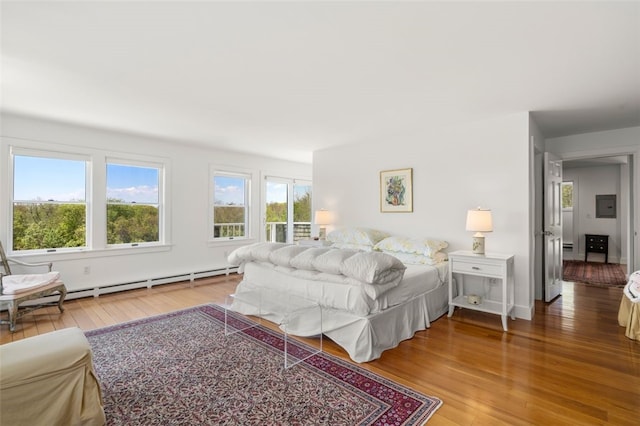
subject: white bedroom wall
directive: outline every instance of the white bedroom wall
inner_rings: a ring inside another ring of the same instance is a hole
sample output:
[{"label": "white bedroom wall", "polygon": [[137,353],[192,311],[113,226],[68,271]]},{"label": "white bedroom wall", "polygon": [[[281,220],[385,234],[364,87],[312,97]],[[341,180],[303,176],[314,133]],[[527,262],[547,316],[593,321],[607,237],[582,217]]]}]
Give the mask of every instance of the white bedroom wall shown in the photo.
[{"label": "white bedroom wall", "polygon": [[[78,290],[102,286],[214,269],[226,265],[226,253],[247,241],[231,243],[207,243],[209,188],[209,164],[222,165],[247,170],[254,174],[251,202],[253,207],[251,222],[254,237],[258,237],[261,228],[260,221],[261,190],[260,173],[265,170],[279,171],[282,175],[300,179],[310,179],[312,172],[311,165],[180,144],[176,141],[161,141],[151,138],[58,123],[14,115],[4,114],[2,118],[2,138],[0,152],[0,163],[3,179],[8,153],[8,141],[38,141],[50,146],[64,147],[70,149],[86,147],[136,154],[146,154],[170,158],[171,179],[167,187],[171,194],[171,242],[169,250],[151,253],[128,251],[122,256],[102,256],[98,253],[54,254],[25,259],[29,261],[50,260],[62,274],[69,290]],[[8,223],[8,190],[5,178],[0,183],[0,239],[6,240]],[[89,266],[91,274],[84,274],[84,266]]]},{"label": "white bedroom wall", "polygon": [[[361,226],[379,229],[400,235],[446,239],[450,244],[449,250],[470,249],[472,235],[465,230],[466,211],[475,207],[492,208],[495,231],[486,236],[487,252],[515,253],[516,295],[516,315],[521,318],[530,318],[533,303],[530,285],[530,212],[529,118],[526,112],[479,122],[463,123],[454,127],[414,129],[391,135],[379,135],[363,143],[315,151],[313,165],[314,205],[332,210],[336,215],[336,226]],[[413,190],[414,208],[412,213],[380,213],[379,171],[413,167]]]}]

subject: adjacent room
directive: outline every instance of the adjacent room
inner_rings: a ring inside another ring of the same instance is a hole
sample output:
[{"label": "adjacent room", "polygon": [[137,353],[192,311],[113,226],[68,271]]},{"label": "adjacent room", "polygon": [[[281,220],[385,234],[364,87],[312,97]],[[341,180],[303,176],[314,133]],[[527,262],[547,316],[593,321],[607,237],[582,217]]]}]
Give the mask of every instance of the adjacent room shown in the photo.
[{"label": "adjacent room", "polygon": [[0,424],[407,424],[636,424],[640,414],[640,38],[640,2],[428,1],[3,1],[0,5],[0,255]]}]

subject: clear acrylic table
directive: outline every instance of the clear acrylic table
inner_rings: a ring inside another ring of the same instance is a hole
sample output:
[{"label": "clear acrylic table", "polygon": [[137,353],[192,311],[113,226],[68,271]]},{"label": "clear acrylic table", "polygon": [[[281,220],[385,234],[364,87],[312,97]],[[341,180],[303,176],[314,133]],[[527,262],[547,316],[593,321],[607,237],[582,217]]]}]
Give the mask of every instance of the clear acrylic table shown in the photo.
[{"label": "clear acrylic table", "polygon": [[[268,319],[278,324],[284,335],[284,368],[287,369],[321,352],[323,343],[322,328],[322,309],[318,303],[301,297],[274,290],[264,289],[257,289],[229,295],[224,306],[225,314],[225,336],[229,336],[258,326],[262,324],[263,319]],[[291,332],[293,326],[306,319],[311,318],[320,323],[319,347],[315,348],[305,344],[301,346]],[[230,321],[231,312],[242,314],[246,321],[234,322]]]}]

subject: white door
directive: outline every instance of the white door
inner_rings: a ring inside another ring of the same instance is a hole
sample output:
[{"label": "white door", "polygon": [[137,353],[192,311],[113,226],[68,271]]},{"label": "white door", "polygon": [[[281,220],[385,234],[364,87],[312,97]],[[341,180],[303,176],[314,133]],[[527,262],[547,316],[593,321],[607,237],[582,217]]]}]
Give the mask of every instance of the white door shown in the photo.
[{"label": "white door", "polygon": [[274,242],[294,243],[300,239],[309,239],[311,235],[311,182],[305,180],[265,176],[265,203],[263,217],[265,241]]},{"label": "white door", "polygon": [[543,224],[544,228],[544,257],[545,261],[544,272],[545,285],[544,288],[544,301],[549,302],[562,293],[562,271],[563,267],[562,244],[562,161],[555,155],[551,153],[544,153],[544,220]]}]

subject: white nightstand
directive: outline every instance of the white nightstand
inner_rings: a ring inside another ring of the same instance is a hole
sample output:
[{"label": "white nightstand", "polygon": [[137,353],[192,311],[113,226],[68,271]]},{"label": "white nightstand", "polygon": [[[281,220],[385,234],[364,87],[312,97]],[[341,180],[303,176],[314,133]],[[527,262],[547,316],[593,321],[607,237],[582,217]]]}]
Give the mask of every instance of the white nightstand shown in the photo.
[{"label": "white nightstand", "polygon": [[333,244],[329,241],[325,240],[303,239],[304,240],[298,240],[297,243],[300,246],[321,247],[327,247]]},{"label": "white nightstand", "polygon": [[[470,251],[456,251],[448,253],[449,261],[449,308],[448,317],[452,316],[456,306],[501,315],[503,328],[507,332],[507,316],[510,315],[515,320],[514,307],[515,292],[514,271],[514,256],[509,254],[488,253],[484,255],[474,254]],[[500,280],[502,300],[498,301],[483,299],[480,304],[474,304],[467,302],[464,283],[464,275],[481,277],[488,280],[495,279]],[[457,295],[453,296],[453,277],[456,273]]]}]

